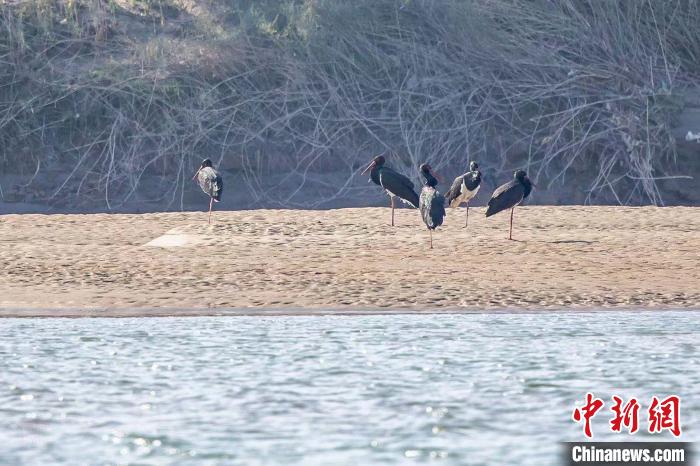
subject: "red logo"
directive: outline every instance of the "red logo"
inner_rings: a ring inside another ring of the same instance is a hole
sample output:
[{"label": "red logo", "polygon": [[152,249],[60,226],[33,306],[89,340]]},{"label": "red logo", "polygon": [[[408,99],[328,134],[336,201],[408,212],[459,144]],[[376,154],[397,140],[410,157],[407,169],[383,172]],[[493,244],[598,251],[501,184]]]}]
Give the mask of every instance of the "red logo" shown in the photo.
[{"label": "red logo", "polygon": [[[676,437],[681,436],[680,417],[680,397],[672,395],[660,401],[656,396],[652,397],[648,410],[648,433],[660,433],[667,430]],[[610,410],[615,414],[609,423],[612,432],[621,433],[624,427],[629,434],[633,434],[639,430],[639,417],[640,405],[637,399],[633,397],[625,403],[621,397],[613,394],[612,399],[614,403]],[[591,421],[604,405],[603,401],[588,392],[583,406],[575,408],[572,414],[573,421],[577,423],[583,422],[584,435],[589,438],[593,436],[591,428]]]}]

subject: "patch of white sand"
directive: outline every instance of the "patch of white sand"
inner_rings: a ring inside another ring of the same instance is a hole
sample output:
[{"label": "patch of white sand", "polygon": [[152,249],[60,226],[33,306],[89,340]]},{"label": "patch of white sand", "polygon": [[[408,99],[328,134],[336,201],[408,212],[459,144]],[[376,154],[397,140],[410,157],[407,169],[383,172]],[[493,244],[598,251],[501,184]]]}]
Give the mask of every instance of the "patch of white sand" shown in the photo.
[{"label": "patch of white sand", "polygon": [[167,233],[157,238],[156,238],[145,244],[145,246],[168,248],[179,247],[190,247],[195,246],[204,242],[204,238],[198,235],[177,233]]}]

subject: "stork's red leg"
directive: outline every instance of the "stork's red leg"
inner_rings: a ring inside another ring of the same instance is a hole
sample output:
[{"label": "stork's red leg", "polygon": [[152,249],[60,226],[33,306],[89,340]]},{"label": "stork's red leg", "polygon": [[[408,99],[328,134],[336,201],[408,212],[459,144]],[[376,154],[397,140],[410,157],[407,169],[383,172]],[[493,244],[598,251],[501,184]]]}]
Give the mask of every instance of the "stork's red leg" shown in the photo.
[{"label": "stork's red leg", "polygon": [[432,229],[429,229],[430,235],[430,249],[433,249],[432,232]]},{"label": "stork's red leg", "polygon": [[465,221],[465,228],[467,228],[468,224],[469,205],[467,202],[466,220]]},{"label": "stork's red leg", "polygon": [[394,215],[395,201],[393,196],[390,197],[391,203],[391,226],[394,226]]},{"label": "stork's red leg", "polygon": [[510,240],[512,240],[512,236],[513,220],[514,206],[512,209],[511,207],[510,225],[509,241]]},{"label": "stork's red leg", "polygon": [[214,198],[212,198],[214,197],[210,198],[209,209],[209,219],[208,221],[210,225],[211,223],[211,215]]}]

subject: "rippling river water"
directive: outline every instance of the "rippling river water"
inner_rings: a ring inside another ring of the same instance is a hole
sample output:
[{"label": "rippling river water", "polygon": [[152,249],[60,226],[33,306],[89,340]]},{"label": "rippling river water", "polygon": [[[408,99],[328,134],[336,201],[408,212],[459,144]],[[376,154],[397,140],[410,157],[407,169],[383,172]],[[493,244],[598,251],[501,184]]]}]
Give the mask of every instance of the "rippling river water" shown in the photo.
[{"label": "rippling river water", "polygon": [[[571,422],[571,412],[589,390],[609,404],[611,394],[640,398],[643,413],[651,395],[680,394],[684,441],[697,440],[700,417],[700,311],[612,312],[580,313],[272,317],[153,318],[123,319],[0,319],[0,464],[174,464],[373,465],[433,462],[448,464],[548,465],[558,463],[559,440],[582,440],[581,426]],[[609,412],[596,417],[593,427],[596,440],[624,440],[629,435],[608,433]],[[636,434],[634,440],[649,439],[649,434]],[[672,440],[668,432],[653,439]]]}]

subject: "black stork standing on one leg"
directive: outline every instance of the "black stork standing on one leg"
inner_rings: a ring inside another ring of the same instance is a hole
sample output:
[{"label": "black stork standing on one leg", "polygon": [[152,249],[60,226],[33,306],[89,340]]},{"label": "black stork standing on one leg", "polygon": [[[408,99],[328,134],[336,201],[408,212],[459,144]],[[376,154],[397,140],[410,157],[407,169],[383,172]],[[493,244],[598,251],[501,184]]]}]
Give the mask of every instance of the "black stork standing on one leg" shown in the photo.
[{"label": "black stork standing on one leg", "polygon": [[432,232],[434,230],[442,224],[446,214],[445,209],[445,199],[443,195],[438,192],[436,188],[438,180],[430,165],[423,163],[420,167],[421,174],[425,181],[420,196],[419,206],[423,220],[430,232],[430,249],[433,249]]},{"label": "black stork standing on one leg", "polygon": [[496,189],[488,203],[488,207],[486,211],[486,218],[499,212],[510,208],[511,210],[509,239],[512,240],[513,217],[513,212],[515,207],[528,197],[532,190],[533,185],[523,170],[517,170],[514,174],[514,179]]},{"label": "black stork standing on one leg", "polygon": [[469,167],[469,171],[460,176],[455,179],[450,189],[445,196],[449,207],[454,208],[459,207],[462,203],[466,203],[467,207],[465,225],[465,229],[468,225],[469,201],[475,197],[481,185],[481,173],[478,169],[478,164],[472,160]]},{"label": "black stork standing on one leg", "polygon": [[198,170],[193,177],[193,181],[196,178],[201,189],[210,196],[209,211],[209,224],[211,224],[211,215],[213,202],[220,202],[223,188],[223,183],[222,178],[218,172],[212,167],[212,163],[210,159],[205,159]]},{"label": "black stork standing on one leg", "polygon": [[361,174],[364,175],[369,169],[371,181],[380,186],[386,191],[390,198],[391,202],[391,226],[394,226],[394,214],[395,202],[394,198],[396,197],[416,208],[419,206],[419,199],[418,195],[414,190],[414,185],[409,178],[386,166],[384,156],[380,155],[374,158],[370,164]]}]

